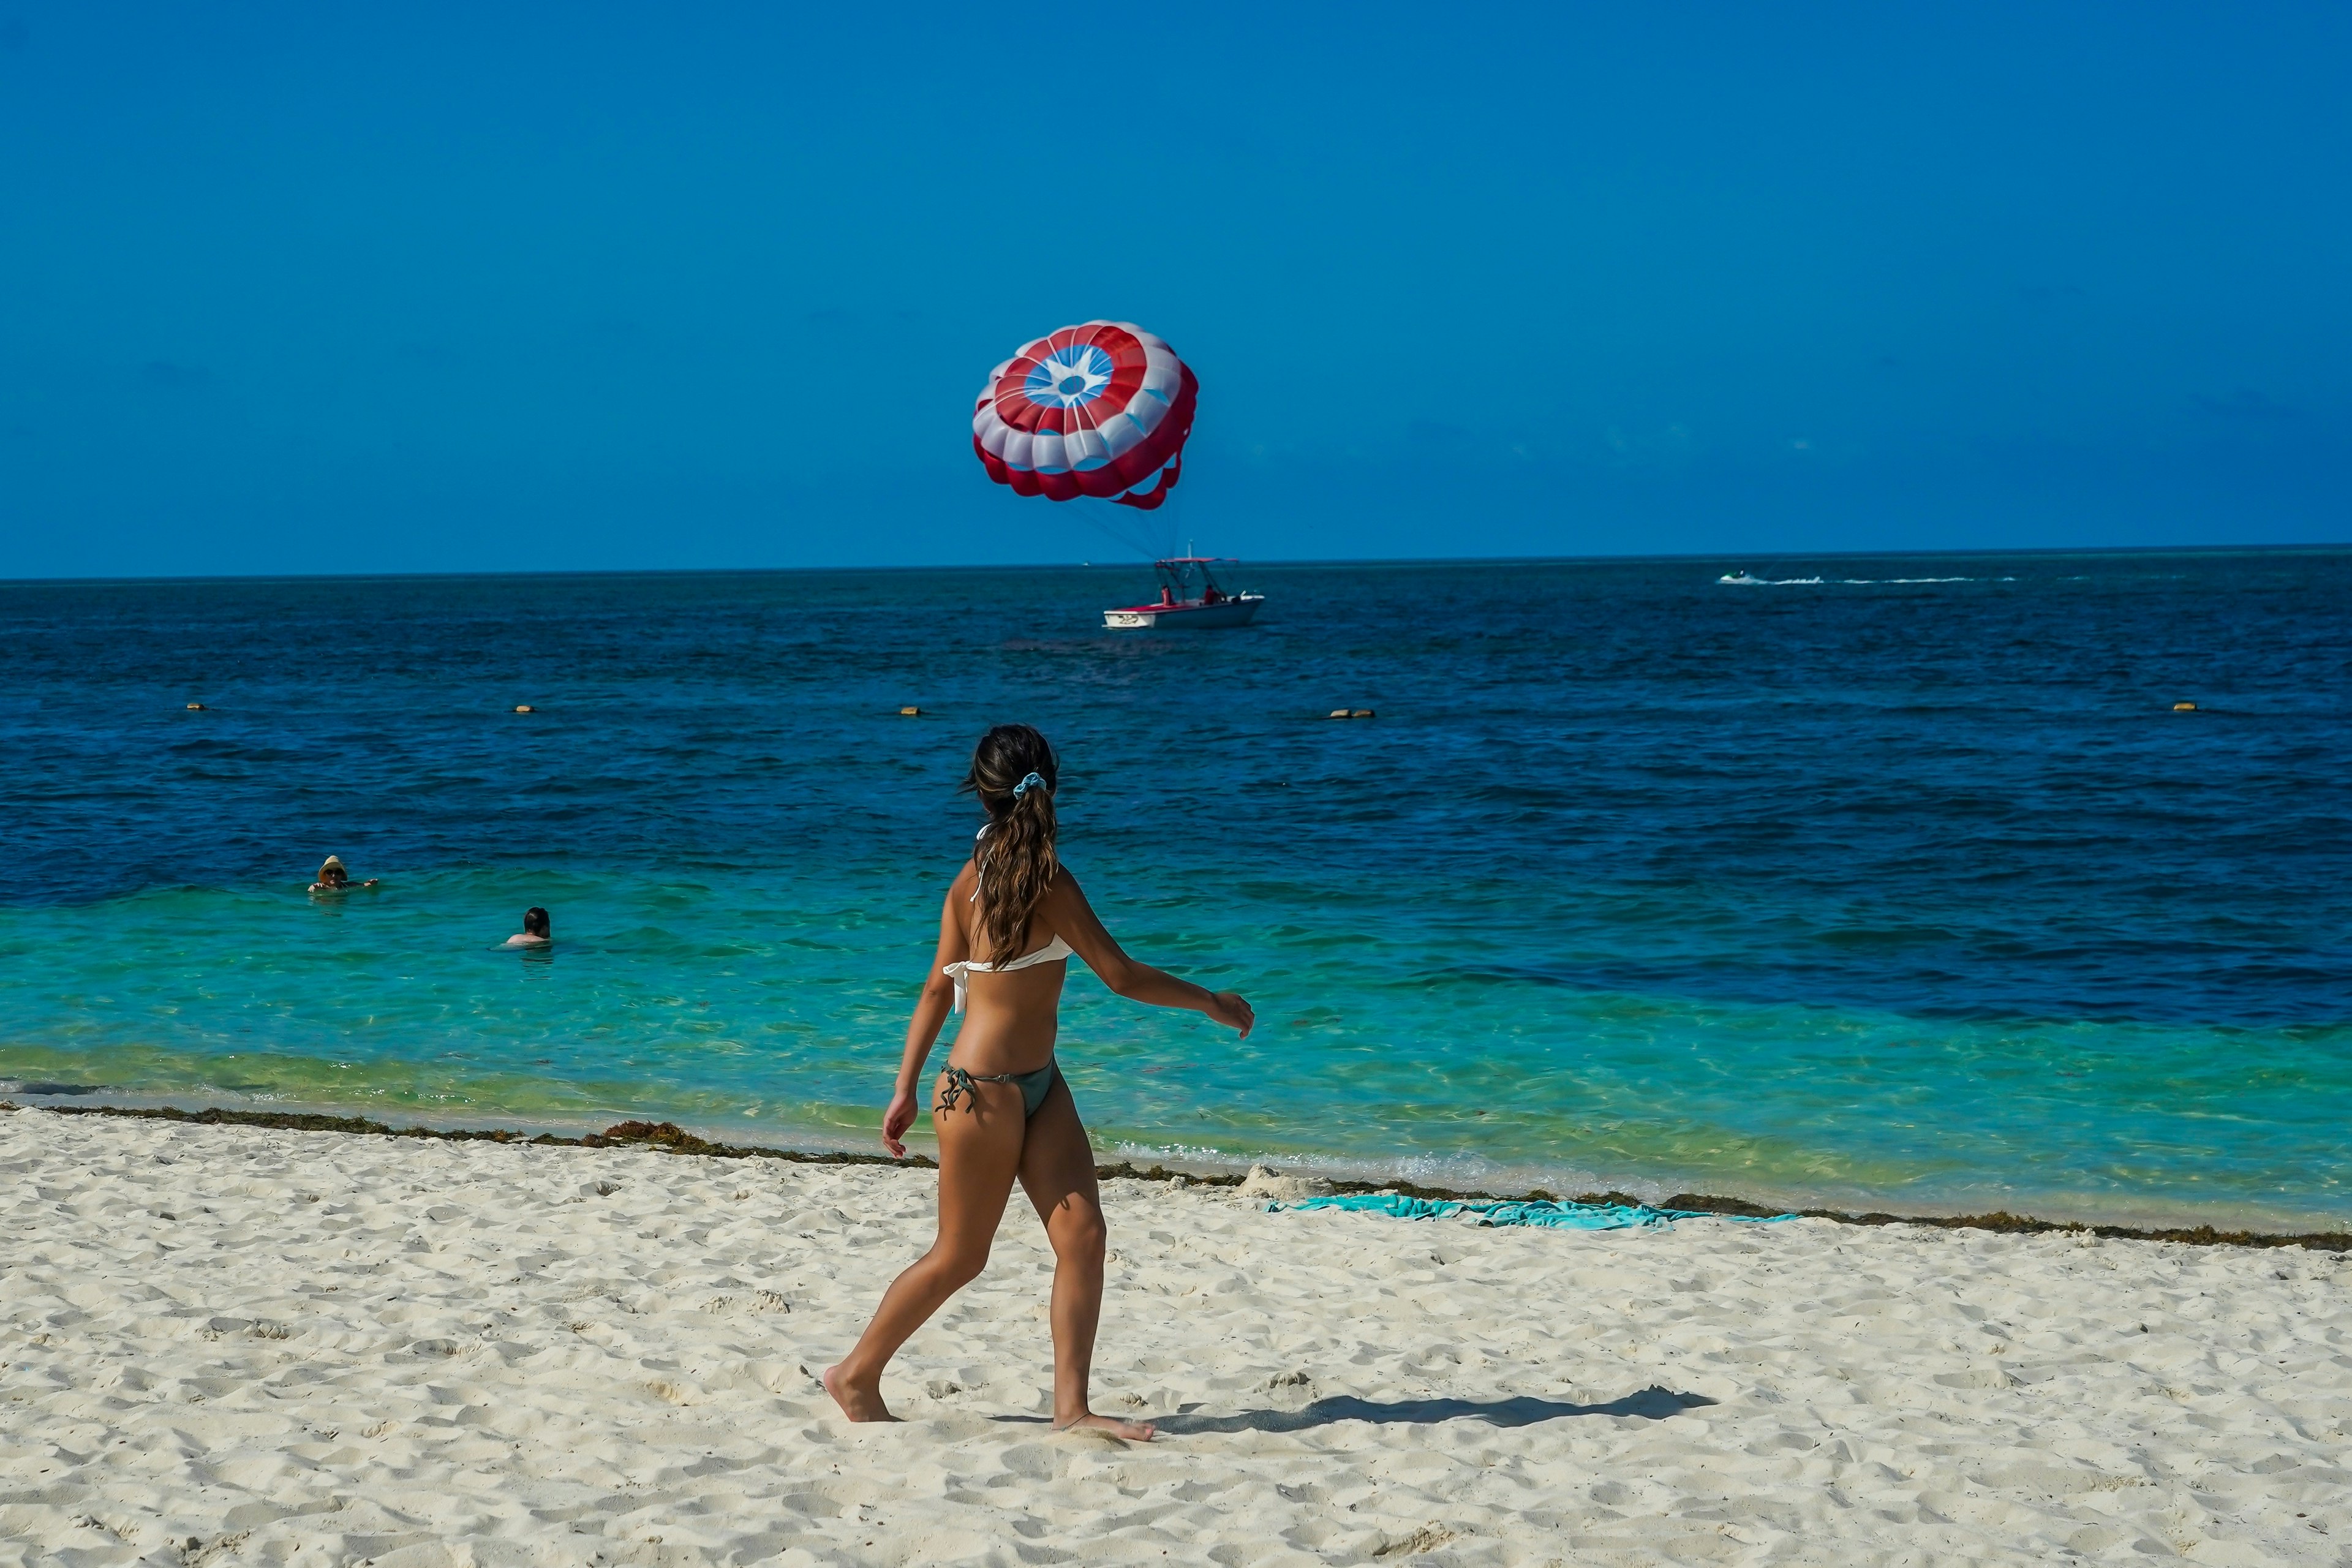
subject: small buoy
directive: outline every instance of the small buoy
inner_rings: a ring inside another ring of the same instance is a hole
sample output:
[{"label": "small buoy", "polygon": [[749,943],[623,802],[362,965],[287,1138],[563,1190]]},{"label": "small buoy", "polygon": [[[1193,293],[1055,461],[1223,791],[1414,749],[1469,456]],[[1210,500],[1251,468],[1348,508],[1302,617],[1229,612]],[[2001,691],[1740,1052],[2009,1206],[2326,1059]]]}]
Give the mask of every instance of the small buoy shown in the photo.
[{"label": "small buoy", "polygon": [[513,710],[514,712],[527,714],[536,710],[530,704],[517,705]]},{"label": "small buoy", "polygon": [[205,710],[205,705],[200,702],[190,702],[185,705],[187,710]]},{"label": "small buoy", "polygon": [[2194,701],[2178,701],[2173,706],[2173,710],[2178,712],[2197,711],[2198,706]]},{"label": "small buoy", "polygon": [[921,710],[918,706],[903,706],[898,710],[901,716],[920,716]]},{"label": "small buoy", "polygon": [[1354,710],[1348,716],[1358,719],[1370,719],[1375,717],[1374,710],[1367,709]]}]

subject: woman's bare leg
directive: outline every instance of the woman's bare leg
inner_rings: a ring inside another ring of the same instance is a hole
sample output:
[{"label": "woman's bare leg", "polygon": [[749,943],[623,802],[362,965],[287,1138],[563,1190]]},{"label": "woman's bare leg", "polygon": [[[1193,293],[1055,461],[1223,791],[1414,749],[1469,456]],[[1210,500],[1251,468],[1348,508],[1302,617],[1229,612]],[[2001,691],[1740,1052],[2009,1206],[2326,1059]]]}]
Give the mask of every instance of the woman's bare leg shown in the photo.
[{"label": "woman's bare leg", "polygon": [[892,1282],[856,1346],[842,1361],[824,1373],[821,1382],[852,1421],[892,1420],[878,1387],[882,1373],[898,1350],[951,1295],[982,1271],[1023,1155],[1024,1134],[1023,1098],[1013,1084],[978,1084],[977,1109],[933,1112],[940,1147],[938,1236],[929,1250]]},{"label": "woman's bare leg", "polygon": [[1149,1440],[1155,1427],[1095,1415],[1089,1407],[1089,1376],[1103,1292],[1106,1228],[1099,1202],[1093,1152],[1066,1085],[1058,1079],[1029,1125],[1018,1176],[1045,1226],[1057,1258],[1050,1305],[1055,1358],[1055,1424],[1057,1428],[1082,1426],[1104,1429],[1127,1439]]}]

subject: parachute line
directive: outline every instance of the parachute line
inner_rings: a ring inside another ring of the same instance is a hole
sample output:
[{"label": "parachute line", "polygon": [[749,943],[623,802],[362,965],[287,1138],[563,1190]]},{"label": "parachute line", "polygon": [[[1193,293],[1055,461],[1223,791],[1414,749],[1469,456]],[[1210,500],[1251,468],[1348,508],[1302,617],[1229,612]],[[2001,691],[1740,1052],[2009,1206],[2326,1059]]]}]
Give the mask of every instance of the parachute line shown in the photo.
[{"label": "parachute line", "polygon": [[1112,510],[1109,503],[1090,503],[1091,498],[1082,498],[1073,509],[1095,531],[1146,560],[1160,560],[1173,552],[1161,528],[1153,525],[1163,522],[1160,518],[1147,519],[1130,512]]}]

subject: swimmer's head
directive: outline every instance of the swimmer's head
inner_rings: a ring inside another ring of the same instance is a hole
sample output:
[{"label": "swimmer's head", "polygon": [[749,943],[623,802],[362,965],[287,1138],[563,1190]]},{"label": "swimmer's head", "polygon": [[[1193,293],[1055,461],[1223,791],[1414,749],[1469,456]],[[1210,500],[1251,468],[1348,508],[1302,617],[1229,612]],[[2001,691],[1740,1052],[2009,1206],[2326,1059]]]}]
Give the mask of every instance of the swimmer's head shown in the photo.
[{"label": "swimmer's head", "polygon": [[323,883],[339,884],[348,880],[347,871],[339,857],[331,855],[322,862],[318,879]]},{"label": "swimmer's head", "polygon": [[551,935],[550,917],[547,909],[535,906],[526,910],[523,920],[524,935],[548,940]]}]

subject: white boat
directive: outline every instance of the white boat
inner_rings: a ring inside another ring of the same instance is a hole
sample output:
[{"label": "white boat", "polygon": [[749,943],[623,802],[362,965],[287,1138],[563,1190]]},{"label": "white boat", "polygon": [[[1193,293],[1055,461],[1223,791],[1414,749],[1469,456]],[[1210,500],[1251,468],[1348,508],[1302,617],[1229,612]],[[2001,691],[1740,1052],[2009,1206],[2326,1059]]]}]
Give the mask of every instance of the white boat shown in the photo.
[{"label": "white boat", "polygon": [[1162,585],[1158,602],[1104,610],[1104,626],[1108,629],[1216,629],[1248,625],[1264,602],[1264,595],[1246,592],[1228,593],[1213,578],[1212,566],[1235,563],[1229,558],[1188,556],[1160,560],[1153,564]]}]

